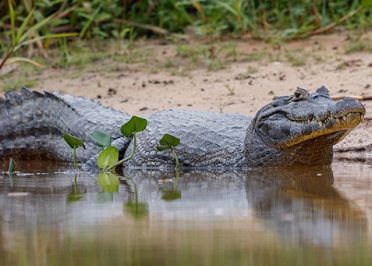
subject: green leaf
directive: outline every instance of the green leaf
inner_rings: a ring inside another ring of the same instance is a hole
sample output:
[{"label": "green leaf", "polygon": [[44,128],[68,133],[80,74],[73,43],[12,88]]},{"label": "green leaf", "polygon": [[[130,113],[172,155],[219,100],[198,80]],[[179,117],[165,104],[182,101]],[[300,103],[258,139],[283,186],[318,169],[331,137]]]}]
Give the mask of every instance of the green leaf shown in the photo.
[{"label": "green leaf", "polygon": [[98,176],[98,183],[104,192],[111,192],[109,193],[118,192],[119,190],[119,180],[117,176],[110,172],[100,172]]},{"label": "green leaf", "polygon": [[37,67],[45,67],[45,65],[43,65],[33,60],[23,57],[12,57],[8,59],[5,64],[6,65],[12,64],[18,62],[23,62],[31,64]]},{"label": "green leaf", "polygon": [[180,139],[172,135],[168,134],[164,134],[162,138],[159,140],[159,144],[161,144],[157,147],[169,147],[167,148],[171,149],[179,145],[180,143]]},{"label": "green leaf", "polygon": [[99,131],[95,131],[91,133],[91,136],[98,146],[105,148],[111,146],[112,139],[111,136],[103,132]]},{"label": "green leaf", "polygon": [[91,16],[89,16],[89,19],[85,24],[83,28],[80,33],[80,38],[84,38],[86,35],[86,33],[91,26],[94,21],[95,21],[96,17],[99,13],[101,9],[101,6],[95,10]]},{"label": "green leaf", "polygon": [[9,166],[8,171],[9,177],[13,178],[14,176],[15,166],[15,162],[11,157],[9,161]]},{"label": "green leaf", "polygon": [[132,116],[130,120],[121,127],[121,131],[124,136],[128,138],[131,137],[132,137],[133,134],[143,131],[147,126],[147,120],[143,118],[135,116]]},{"label": "green leaf", "polygon": [[119,158],[119,152],[117,148],[113,147],[109,147],[105,149],[99,154],[99,155],[97,159],[97,164],[100,170],[101,169],[106,169],[111,167],[117,163]]},{"label": "green leaf", "polygon": [[34,9],[35,11],[34,7],[29,13],[22,23],[17,32],[16,38],[16,42],[18,42],[21,38],[25,30],[28,25],[30,20],[34,13]]},{"label": "green leaf", "polygon": [[18,50],[21,47],[38,41],[46,39],[64,38],[69,37],[74,37],[78,35],[75,33],[61,33],[59,34],[50,34],[33,38],[29,39],[30,40],[25,40],[21,42],[14,47],[14,51]]},{"label": "green leaf", "polygon": [[64,133],[63,137],[67,144],[73,149],[75,149],[81,147],[85,148],[83,140],[80,139],[75,136],[72,135],[67,133]]},{"label": "green leaf", "polygon": [[18,41],[20,43],[24,42],[25,40],[29,38],[35,33],[36,33],[52,19],[53,15],[50,16],[33,25],[29,28],[28,29],[28,30],[24,32]]},{"label": "green leaf", "polygon": [[179,199],[181,199],[182,195],[181,191],[177,190],[172,190],[168,191],[164,191],[162,194],[162,195],[161,199],[167,201],[173,201]]},{"label": "green leaf", "polygon": [[8,0],[9,10],[9,15],[11,22],[11,29],[12,41],[12,45],[14,46],[16,45],[16,41],[15,24],[15,13],[13,8],[12,1],[10,0]]}]

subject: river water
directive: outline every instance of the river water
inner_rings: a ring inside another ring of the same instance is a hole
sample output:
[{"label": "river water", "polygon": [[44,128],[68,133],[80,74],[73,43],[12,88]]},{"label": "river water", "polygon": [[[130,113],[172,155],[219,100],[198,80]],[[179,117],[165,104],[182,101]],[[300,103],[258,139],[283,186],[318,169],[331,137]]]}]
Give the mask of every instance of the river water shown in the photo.
[{"label": "river water", "polygon": [[12,180],[5,174],[0,175],[0,265],[315,265],[372,265],[372,165],[357,163],[335,162],[331,168],[271,169],[254,169],[243,172],[201,171],[181,172],[177,179],[175,172],[142,171],[136,170],[126,171],[122,176],[104,175],[97,176],[82,171],[77,175],[65,165],[49,165],[42,162],[19,163],[17,167],[20,172]]}]

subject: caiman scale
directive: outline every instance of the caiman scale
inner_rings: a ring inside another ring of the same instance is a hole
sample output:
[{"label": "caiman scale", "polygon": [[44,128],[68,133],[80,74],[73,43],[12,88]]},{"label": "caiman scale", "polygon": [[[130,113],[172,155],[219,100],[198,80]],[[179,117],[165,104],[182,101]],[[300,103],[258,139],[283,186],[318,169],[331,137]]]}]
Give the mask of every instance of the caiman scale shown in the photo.
[{"label": "caiman scale", "polygon": [[[332,162],[334,145],[340,141],[363,120],[365,109],[361,103],[351,98],[345,98],[336,102],[330,98],[328,90],[324,86],[311,93],[299,87],[293,95],[278,97],[258,111],[254,118],[239,115],[181,110],[167,110],[148,116],[148,126],[146,130],[138,134],[138,148],[135,157],[126,163],[125,167],[154,168],[173,166],[174,161],[167,151],[160,152],[156,150],[156,146],[163,133],[169,133],[181,138],[181,144],[176,149],[182,167],[205,168],[238,168],[262,166],[327,165]],[[62,136],[65,131],[85,140],[86,149],[78,149],[78,159],[91,166],[100,150],[89,135],[97,129],[112,135],[114,145],[121,151],[121,155],[129,154],[131,149],[130,140],[120,135],[120,126],[130,119],[130,115],[101,105],[97,102],[80,97],[47,92],[43,93],[22,89],[20,94],[13,92],[6,93],[4,99],[0,97],[0,156],[28,157],[35,156],[44,159],[56,159],[62,161],[71,161],[71,150],[64,141]]]}]

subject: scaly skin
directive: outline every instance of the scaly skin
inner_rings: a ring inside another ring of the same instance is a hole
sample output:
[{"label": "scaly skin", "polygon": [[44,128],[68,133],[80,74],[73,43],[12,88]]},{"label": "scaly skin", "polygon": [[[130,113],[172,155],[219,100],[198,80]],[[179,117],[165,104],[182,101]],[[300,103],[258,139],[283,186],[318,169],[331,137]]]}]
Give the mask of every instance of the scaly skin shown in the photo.
[{"label": "scaly skin", "polygon": [[[262,166],[325,165],[332,162],[333,146],[361,122],[365,109],[358,101],[349,98],[336,102],[330,99],[326,88],[322,87],[310,95],[306,90],[298,89],[293,96],[280,97],[262,108],[253,119],[246,116],[181,110],[170,110],[156,113],[148,117],[149,124],[146,130],[138,134],[138,149],[135,157],[124,165],[129,168],[154,168],[174,166],[174,162],[168,151],[159,152],[155,149],[158,141],[165,132],[181,138],[181,144],[176,149],[182,166],[197,168],[220,168],[225,169]],[[118,135],[120,126],[131,117],[127,114],[104,107],[95,102],[77,97],[47,93],[41,94],[23,89],[20,95],[8,92],[5,99],[0,100],[0,156],[19,154],[23,155],[34,154],[56,158],[63,161],[71,161],[71,151],[62,138],[64,131],[85,139],[87,150],[78,149],[78,157],[84,162],[93,163],[100,150],[93,142],[89,134],[96,129],[113,135],[114,143],[122,153],[130,154],[131,150],[130,140]]]},{"label": "scaly skin", "polygon": [[112,135],[115,141],[120,137],[120,125],[129,119],[130,115],[100,105],[92,101],[83,98],[66,95],[64,96],[55,94],[32,92],[26,89],[22,89],[20,95],[13,92],[8,92],[3,100],[0,97],[0,156],[5,156],[9,155],[24,158],[29,158],[34,156],[43,158],[56,159],[62,161],[72,161],[71,150],[66,144],[62,136],[64,132],[68,132],[78,137],[86,140],[86,149],[78,149],[77,154],[79,159],[84,162],[91,158],[100,151],[90,138],[89,134],[95,130],[102,130]]}]

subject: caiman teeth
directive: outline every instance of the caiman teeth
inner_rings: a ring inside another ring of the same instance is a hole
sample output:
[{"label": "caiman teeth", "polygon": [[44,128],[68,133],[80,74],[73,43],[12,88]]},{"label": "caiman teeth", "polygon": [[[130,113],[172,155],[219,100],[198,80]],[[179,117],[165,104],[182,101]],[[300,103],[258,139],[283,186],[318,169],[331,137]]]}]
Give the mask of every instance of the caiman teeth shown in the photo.
[{"label": "caiman teeth", "polygon": [[[342,116],[336,117],[337,116],[332,116],[326,117],[322,119],[316,117],[306,118],[300,118],[288,117],[289,120],[299,123],[308,124],[316,123],[317,124],[321,127],[323,127],[331,121],[331,122],[339,124],[343,123],[347,123],[348,119],[348,117],[350,113],[347,114]],[[359,113],[360,117],[360,121],[363,122],[364,120],[364,115],[361,113]]]}]

